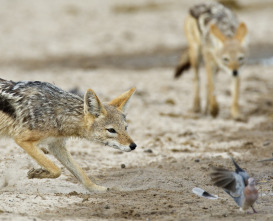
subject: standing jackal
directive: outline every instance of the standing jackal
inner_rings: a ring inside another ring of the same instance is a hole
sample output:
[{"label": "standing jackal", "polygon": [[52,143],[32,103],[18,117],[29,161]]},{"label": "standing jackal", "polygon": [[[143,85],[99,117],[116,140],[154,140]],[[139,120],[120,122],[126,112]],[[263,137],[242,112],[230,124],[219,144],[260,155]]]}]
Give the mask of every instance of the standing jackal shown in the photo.
[{"label": "standing jackal", "polygon": [[191,66],[194,70],[194,93],[193,112],[201,112],[200,99],[199,66],[201,61],[201,56],[204,59],[207,77],[207,96],[206,113],[209,112],[212,116],[216,117],[219,111],[215,93],[214,79],[216,74],[220,68],[230,75],[233,79],[232,99],[231,114],[234,119],[239,119],[240,115],[238,102],[240,81],[239,69],[244,64],[247,51],[247,40],[246,42],[247,28],[245,23],[239,23],[236,17],[229,9],[218,3],[205,3],[194,6],[189,10],[189,14],[185,21],[185,32],[189,45],[187,50],[182,55],[180,61],[175,70],[175,77],[179,77],[183,71],[189,69]]},{"label": "standing jackal", "polygon": [[107,188],[94,184],[75,161],[65,147],[66,138],[71,137],[76,137],[83,138],[94,141],[125,151],[130,151],[135,149],[136,145],[127,133],[127,126],[125,112],[129,100],[136,88],[133,88],[114,99],[109,103],[101,103],[94,91],[88,89],[83,98],[65,91],[49,83],[34,81],[19,82],[7,81],[0,78],[0,135],[13,138],[17,144],[25,150],[42,168],[40,169],[33,169],[28,172],[28,178],[56,178],[60,176],[61,170],[51,161],[46,156],[37,146],[39,144],[47,144],[49,151],[90,191],[105,191]]}]

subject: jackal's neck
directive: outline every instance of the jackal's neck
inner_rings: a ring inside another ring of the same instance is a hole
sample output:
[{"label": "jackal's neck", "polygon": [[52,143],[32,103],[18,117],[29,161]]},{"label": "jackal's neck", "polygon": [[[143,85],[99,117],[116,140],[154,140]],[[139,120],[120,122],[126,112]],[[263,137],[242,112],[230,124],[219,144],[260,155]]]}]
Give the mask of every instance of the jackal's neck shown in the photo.
[{"label": "jackal's neck", "polygon": [[57,129],[56,133],[60,136],[71,137],[78,137],[82,138],[84,137],[86,124],[85,123],[85,117],[84,113],[83,102],[78,102],[68,106],[67,107],[64,114],[56,115],[57,119],[55,121],[55,125],[57,125],[56,129]]}]

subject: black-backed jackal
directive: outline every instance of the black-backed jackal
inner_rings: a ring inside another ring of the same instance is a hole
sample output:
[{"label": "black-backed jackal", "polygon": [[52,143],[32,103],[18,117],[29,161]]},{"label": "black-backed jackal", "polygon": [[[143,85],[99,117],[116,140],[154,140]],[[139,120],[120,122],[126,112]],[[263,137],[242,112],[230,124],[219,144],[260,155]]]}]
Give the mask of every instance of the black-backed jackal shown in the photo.
[{"label": "black-backed jackal", "polygon": [[109,103],[101,103],[95,93],[90,88],[85,94],[84,99],[79,96],[65,91],[49,83],[36,81],[16,82],[0,79],[0,135],[13,138],[17,144],[27,152],[42,168],[40,169],[33,169],[28,172],[28,178],[56,178],[60,176],[61,172],[60,168],[47,158],[41,149],[36,146],[39,144],[46,144],[49,150],[79,181],[90,191],[104,191],[108,189],[95,184],[90,180],[65,147],[65,142],[68,137],[76,137],[83,138],[94,141],[125,151],[130,151],[135,149],[136,145],[127,133],[126,115],[124,113],[129,101],[135,90],[135,87],[124,93],[113,100]]},{"label": "black-backed jackal", "polygon": [[205,3],[194,6],[189,10],[189,14],[186,18],[185,23],[185,32],[189,45],[187,50],[182,55],[175,71],[175,77],[179,77],[183,71],[191,67],[194,69],[194,93],[193,112],[201,112],[200,95],[199,68],[202,56],[204,61],[207,75],[207,96],[206,113],[209,112],[213,117],[217,116],[219,111],[218,104],[216,100],[215,89],[215,75],[220,68],[233,77],[231,114],[234,119],[240,119],[240,113],[238,104],[240,83],[240,68],[245,62],[247,51],[247,28],[245,23],[239,23],[236,17],[229,9],[218,3]]}]

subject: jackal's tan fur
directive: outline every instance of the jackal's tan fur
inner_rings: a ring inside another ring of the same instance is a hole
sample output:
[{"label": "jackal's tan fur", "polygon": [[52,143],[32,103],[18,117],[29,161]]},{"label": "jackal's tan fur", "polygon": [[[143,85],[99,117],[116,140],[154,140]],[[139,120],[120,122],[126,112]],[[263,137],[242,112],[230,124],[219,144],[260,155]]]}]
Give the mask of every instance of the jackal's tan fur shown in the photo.
[{"label": "jackal's tan fur", "polygon": [[90,88],[85,94],[84,98],[74,94],[62,90],[51,84],[43,82],[16,82],[0,79],[0,135],[10,137],[34,159],[39,163],[42,168],[29,170],[28,178],[56,178],[60,176],[61,172],[60,168],[47,158],[41,149],[36,146],[39,144],[46,144],[50,152],[90,191],[105,191],[106,188],[95,184],[90,180],[78,164],[74,160],[65,147],[65,142],[68,137],[76,137],[83,138],[101,143],[125,151],[130,151],[136,148],[136,145],[126,132],[127,128],[126,117],[124,113],[128,104],[130,98],[136,89],[133,88],[113,100],[109,103],[102,104],[94,92]]},{"label": "jackal's tan fur", "polygon": [[217,116],[219,109],[215,94],[215,84],[214,80],[216,73],[220,68],[232,76],[233,85],[232,94],[232,99],[231,114],[234,119],[240,119],[240,114],[238,102],[239,97],[240,77],[239,68],[245,63],[245,59],[247,52],[247,39],[246,41],[247,29],[245,23],[239,23],[236,17],[229,9],[218,3],[203,3],[195,6],[191,8],[185,22],[185,32],[189,45],[188,49],[182,54],[180,61],[176,69],[175,76],[177,77],[181,75],[183,71],[193,66],[194,71],[194,95],[193,112],[201,112],[200,99],[200,94],[199,69],[201,57],[204,59],[207,77],[207,99],[206,112],[210,112],[213,117]]}]

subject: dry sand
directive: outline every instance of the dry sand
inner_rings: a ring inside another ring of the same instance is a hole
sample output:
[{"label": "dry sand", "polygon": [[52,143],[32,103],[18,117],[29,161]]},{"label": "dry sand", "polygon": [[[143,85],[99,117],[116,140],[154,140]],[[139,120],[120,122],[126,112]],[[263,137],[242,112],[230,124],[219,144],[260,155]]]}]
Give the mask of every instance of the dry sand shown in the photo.
[{"label": "dry sand", "polygon": [[[273,220],[273,161],[259,163],[258,160],[272,157],[273,147],[273,88],[272,59],[273,31],[269,27],[273,17],[271,1],[239,1],[244,8],[236,13],[249,25],[251,47],[250,64],[243,69],[240,103],[246,122],[236,122],[231,119],[229,113],[231,99],[230,90],[230,76],[220,72],[217,78],[217,96],[220,106],[220,115],[215,119],[203,114],[194,115],[189,112],[192,102],[192,78],[191,71],[178,80],[173,80],[173,70],[181,50],[186,44],[183,29],[183,20],[189,7],[194,1],[133,1],[129,3],[125,0],[83,1],[61,0],[52,2],[42,1],[16,1],[2,0],[0,12],[0,78],[15,80],[37,80],[51,82],[66,90],[77,88],[83,92],[88,88],[94,89],[102,100],[108,101],[133,86],[137,86],[137,91],[132,100],[128,112],[129,132],[138,146],[134,152],[125,153],[100,145],[81,140],[72,139],[68,141],[68,147],[75,159],[95,182],[111,188],[111,192],[98,194],[88,193],[66,169],[62,168],[62,175],[58,179],[30,180],[26,176],[28,169],[39,166],[10,139],[0,139],[0,220],[221,220]],[[258,214],[249,214],[240,212],[232,199],[221,190],[212,186],[208,175],[210,166],[222,166],[233,169],[228,155],[233,156],[241,166],[257,179],[260,196],[256,206]],[[218,200],[208,200],[194,195],[191,191],[193,187],[199,187],[219,196]],[[202,98],[206,97],[203,83]],[[204,73],[201,82],[205,82]],[[61,166],[53,157],[49,157]],[[121,168],[121,164],[125,164],[126,168]]]}]

